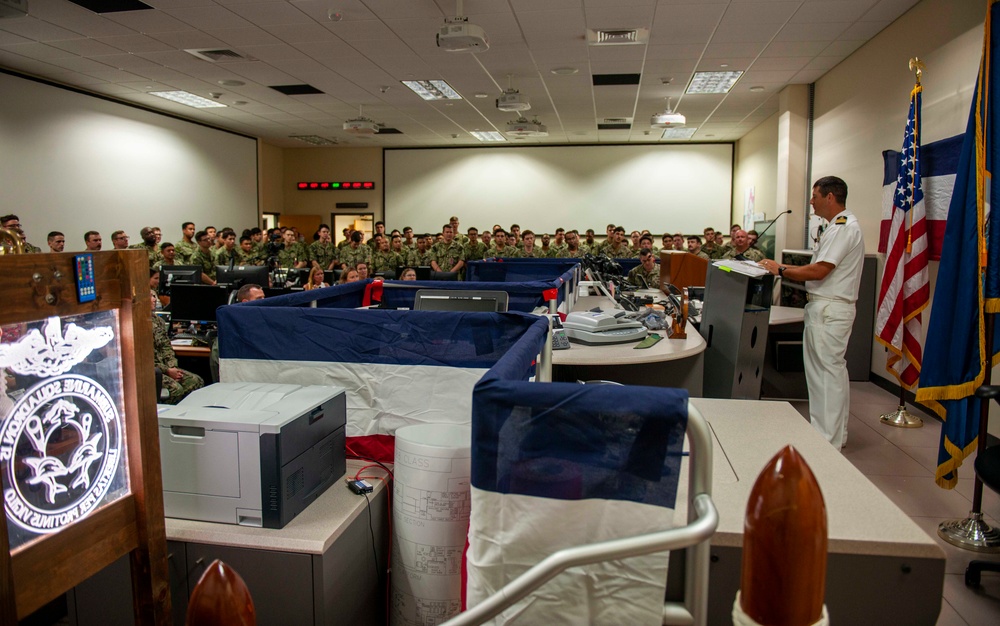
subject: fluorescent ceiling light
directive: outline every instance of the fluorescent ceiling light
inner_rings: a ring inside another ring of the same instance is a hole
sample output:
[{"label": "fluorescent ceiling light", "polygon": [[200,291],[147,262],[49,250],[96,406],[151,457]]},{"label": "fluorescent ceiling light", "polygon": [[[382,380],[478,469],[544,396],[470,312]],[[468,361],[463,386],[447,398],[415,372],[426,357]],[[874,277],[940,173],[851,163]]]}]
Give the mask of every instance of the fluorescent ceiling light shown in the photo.
[{"label": "fluorescent ceiling light", "polygon": [[336,145],[338,142],[334,139],[330,139],[315,135],[305,135],[301,136],[293,135],[288,137],[295,139],[314,145]]},{"label": "fluorescent ceiling light", "polygon": [[501,133],[493,131],[471,131],[470,134],[479,140],[485,142],[505,142],[506,138]]},{"label": "fluorescent ceiling light", "polygon": [[717,72],[696,72],[688,86],[686,94],[712,94],[727,93],[739,79],[744,71],[719,71]]},{"label": "fluorescent ceiling light", "polygon": [[212,108],[225,107],[228,106],[215,100],[207,99],[197,95],[184,91],[163,91],[161,92],[148,92],[149,94],[175,102],[196,108]]},{"label": "fluorescent ceiling light", "polygon": [[418,95],[425,100],[456,100],[462,98],[449,84],[442,80],[419,80],[413,81],[400,81]]},{"label": "fluorescent ceiling light", "polygon": [[682,127],[678,128],[669,128],[664,131],[661,136],[661,139],[690,139],[696,131],[697,127]]}]

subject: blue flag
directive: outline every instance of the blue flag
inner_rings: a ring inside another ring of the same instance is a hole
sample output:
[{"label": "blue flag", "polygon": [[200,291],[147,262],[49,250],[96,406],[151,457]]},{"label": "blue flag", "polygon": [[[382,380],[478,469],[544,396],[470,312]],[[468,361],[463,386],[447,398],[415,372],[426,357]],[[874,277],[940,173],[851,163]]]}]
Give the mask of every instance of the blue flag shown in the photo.
[{"label": "blue flag", "polygon": [[994,0],[989,3],[985,25],[983,52],[948,216],[917,398],[944,419],[935,481],[939,486],[950,489],[956,486],[960,464],[977,448],[980,402],[973,394],[985,378],[984,357],[995,365],[1000,347],[1000,332],[996,333],[987,354],[984,310],[987,315],[1000,311],[1000,256],[997,249],[1000,237],[991,237],[997,227],[997,216],[990,211],[990,200],[1000,189],[992,172],[1000,142],[996,125],[1000,120],[1000,95],[992,76],[1000,60],[1000,45],[992,36],[993,31],[1000,33],[1000,9]]}]

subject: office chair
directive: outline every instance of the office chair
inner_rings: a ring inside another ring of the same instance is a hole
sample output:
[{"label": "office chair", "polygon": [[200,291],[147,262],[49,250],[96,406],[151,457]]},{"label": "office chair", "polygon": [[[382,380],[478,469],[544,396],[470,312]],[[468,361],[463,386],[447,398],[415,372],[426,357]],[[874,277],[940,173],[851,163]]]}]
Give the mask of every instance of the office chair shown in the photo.
[{"label": "office chair", "polygon": [[432,271],[430,279],[438,281],[458,281],[458,272],[446,272]]},{"label": "office chair", "polygon": [[[985,486],[994,491],[1000,493],[1000,444],[987,445],[987,440],[979,443],[979,449],[974,462],[974,471]],[[1000,572],[1000,562],[995,561],[973,560],[968,565],[965,575],[965,582],[966,586],[976,587],[980,585],[982,571]],[[982,385],[976,391],[976,396],[985,400],[993,400],[1000,403],[1000,385]]]}]

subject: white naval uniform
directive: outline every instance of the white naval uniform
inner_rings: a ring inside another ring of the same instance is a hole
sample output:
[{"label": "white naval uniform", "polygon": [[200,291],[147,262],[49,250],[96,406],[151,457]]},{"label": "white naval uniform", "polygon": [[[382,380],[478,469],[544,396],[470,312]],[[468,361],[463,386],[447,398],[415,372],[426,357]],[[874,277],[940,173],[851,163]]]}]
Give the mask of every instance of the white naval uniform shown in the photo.
[{"label": "white naval uniform", "polygon": [[855,316],[855,304],[859,290],[864,252],[863,236],[857,219],[850,211],[844,210],[835,216],[824,233],[813,259],[813,263],[826,262],[835,266],[823,280],[805,282],[809,300],[805,308],[803,357],[805,373],[809,396],[810,423],[839,451],[846,443],[850,400],[849,378],[845,356]]}]

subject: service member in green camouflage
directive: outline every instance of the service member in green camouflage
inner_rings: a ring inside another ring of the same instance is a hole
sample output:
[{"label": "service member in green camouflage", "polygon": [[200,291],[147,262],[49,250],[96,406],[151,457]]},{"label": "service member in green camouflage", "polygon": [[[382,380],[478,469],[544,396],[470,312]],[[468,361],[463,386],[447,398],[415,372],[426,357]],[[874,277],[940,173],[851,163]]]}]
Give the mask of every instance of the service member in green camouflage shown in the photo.
[{"label": "service member in green camouflage", "polygon": [[686,240],[688,252],[697,256],[705,260],[711,260],[711,258],[702,248],[701,237],[696,235],[689,235]]},{"label": "service member in green camouflage", "polygon": [[191,258],[190,265],[199,266],[202,270],[202,283],[209,285],[216,285],[216,266],[212,249],[212,239],[206,231],[198,231],[194,237],[199,247]]},{"label": "service member in green camouflage", "polygon": [[143,243],[131,244],[128,249],[133,249],[144,250],[147,254],[149,266],[150,269],[157,267],[162,261],[162,256],[157,246],[156,231],[155,227],[146,226],[141,229],[140,234]]},{"label": "service member in green camouflage", "polygon": [[317,231],[318,239],[309,245],[309,254],[310,262],[324,270],[329,270],[333,269],[337,259],[337,250],[332,241],[332,236],[330,227],[326,224],[320,224]]},{"label": "service member in green camouflage", "polygon": [[367,245],[362,245],[363,235],[362,231],[353,231],[350,236],[351,238],[350,244],[339,251],[338,258],[338,262],[342,269],[350,267],[356,267],[359,262],[371,263],[371,250]]},{"label": "service member in green camouflage", "polygon": [[378,251],[378,244],[376,239],[380,237],[385,237],[385,223],[382,221],[377,221],[374,226],[375,230],[371,239],[366,242],[366,244],[372,252]]},{"label": "service member in green camouflage", "polygon": [[215,261],[217,266],[237,266],[246,264],[241,249],[236,244],[236,233],[231,229],[225,229],[220,233],[223,240],[223,247],[215,251]]},{"label": "service member in green camouflage", "polygon": [[565,229],[560,227],[556,229],[554,236],[549,246],[549,256],[552,258],[567,258],[561,255],[562,253],[567,247],[565,239]]},{"label": "service member in green camouflage", "polygon": [[521,237],[522,239],[523,247],[518,251],[517,258],[544,258],[545,255],[540,248],[535,247],[535,236],[532,230],[524,230]]},{"label": "service member in green camouflage", "polygon": [[483,258],[516,258],[519,251],[513,246],[507,245],[508,237],[506,231],[499,229],[494,232],[494,245],[486,254]]},{"label": "service member in green camouflage", "polygon": [[302,268],[307,267],[309,260],[309,254],[305,246],[297,241],[297,236],[294,230],[288,229],[283,234],[283,238],[284,248],[277,254],[277,267],[285,269]]},{"label": "service member in green camouflage", "polygon": [[191,258],[198,247],[193,238],[196,232],[195,224],[189,221],[182,224],[182,240],[174,245],[177,263],[184,265],[190,264]]},{"label": "service member in green camouflage", "polygon": [[160,243],[160,252],[163,260],[161,262],[157,267],[180,265],[176,261],[176,252],[175,245],[169,242]]},{"label": "service member in green camouflage", "polygon": [[557,258],[581,258],[588,254],[586,248],[580,245],[579,234],[577,230],[571,230],[565,234],[565,238],[566,244],[564,248],[559,251]]},{"label": "service member in green camouflage", "polygon": [[18,215],[10,214],[0,218],[0,227],[13,231],[20,237],[23,249],[25,253],[41,253],[42,251],[39,247],[35,246],[27,241],[25,233],[21,226]]},{"label": "service member in green camouflage", "polygon": [[443,272],[456,272],[461,270],[464,266],[464,250],[462,244],[454,240],[454,231],[451,224],[447,223],[442,226],[443,241],[435,244],[431,249],[430,257],[432,270]]},{"label": "service member in green camouflage", "polygon": [[415,247],[409,250],[405,259],[405,265],[412,267],[425,266],[430,266],[430,235],[426,234],[422,234],[415,237]]},{"label": "service member in green camouflage", "polygon": [[[154,367],[159,368],[162,374],[162,386],[168,391],[169,397],[163,402],[173,405],[177,404],[190,393],[204,386],[204,381],[200,376],[179,368],[176,356],[171,344],[166,322],[154,314],[152,318],[154,350]],[[151,290],[150,295],[151,307],[155,310],[157,295]]]},{"label": "service member in green camouflage", "polygon": [[660,268],[656,262],[656,258],[649,249],[644,249],[639,253],[640,263],[627,273],[627,281],[631,284],[641,288],[658,288],[660,281]]},{"label": "service member in green camouflage", "polygon": [[764,255],[760,250],[750,247],[748,235],[745,230],[739,229],[734,232],[732,239],[732,245],[725,252],[721,259],[734,259],[738,256],[742,256],[747,260],[755,262],[759,262],[765,259]]},{"label": "service member in green camouflage", "polygon": [[391,251],[389,241],[384,237],[379,237],[378,242],[379,248],[372,254],[370,270],[372,274],[391,272],[395,272],[396,268],[403,263],[396,252]]},{"label": "service member in green camouflage", "polygon": [[611,258],[632,258],[632,253],[630,247],[625,242],[625,231],[623,227],[619,226],[614,229],[612,236],[613,237],[611,245],[606,245],[601,249],[601,253]]},{"label": "service member in green camouflage", "polygon": [[414,235],[413,228],[409,226],[405,226],[402,232],[403,237],[402,246],[407,249],[415,249],[416,245],[416,241]]},{"label": "service member in green camouflage", "polygon": [[470,261],[478,261],[483,259],[487,252],[487,248],[486,244],[479,240],[479,236],[478,229],[474,227],[470,227],[467,231],[467,240],[465,244],[465,253],[464,258],[467,264]]}]

